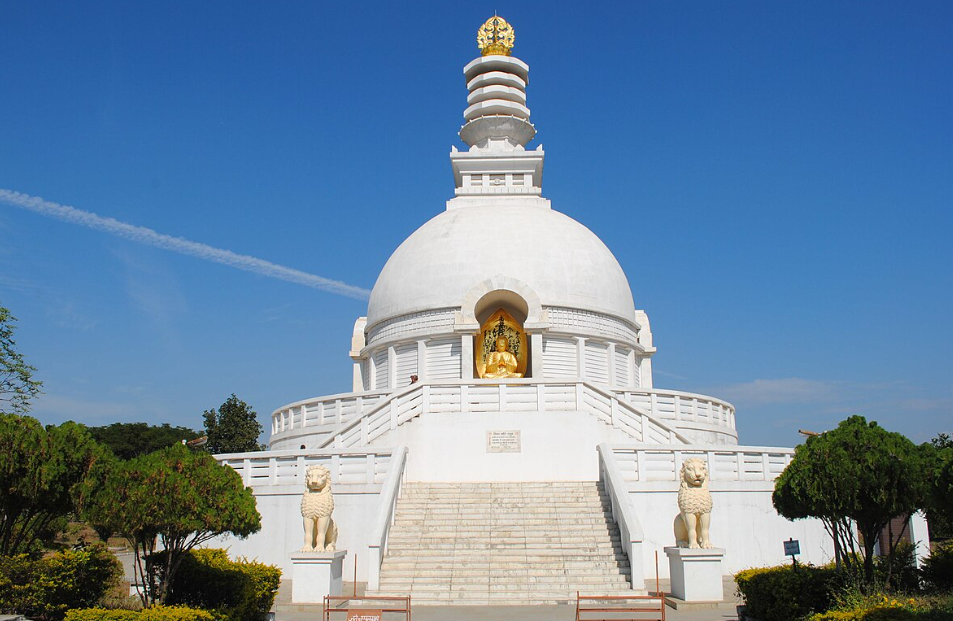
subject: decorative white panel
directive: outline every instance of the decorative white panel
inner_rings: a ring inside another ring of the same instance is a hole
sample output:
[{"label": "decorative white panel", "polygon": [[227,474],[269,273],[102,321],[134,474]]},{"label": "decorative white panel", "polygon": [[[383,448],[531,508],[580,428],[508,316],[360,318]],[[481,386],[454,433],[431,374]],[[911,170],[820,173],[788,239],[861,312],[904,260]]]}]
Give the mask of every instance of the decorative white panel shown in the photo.
[{"label": "decorative white panel", "polygon": [[461,375],[461,344],[460,337],[449,337],[445,339],[435,339],[427,343],[426,353],[427,375],[427,380],[448,379],[459,379]]},{"label": "decorative white panel", "polygon": [[396,379],[397,387],[401,387],[411,384],[410,375],[418,375],[418,350],[416,341],[414,342],[402,344],[395,347],[396,359]]},{"label": "decorative white panel", "polygon": [[629,354],[631,350],[618,344],[615,349],[614,372],[615,385],[625,387],[630,386]]},{"label": "decorative white panel", "polygon": [[615,340],[632,343],[638,343],[638,335],[635,325],[611,316],[592,311],[555,307],[548,307],[551,329],[560,331],[583,334],[591,334],[600,335]]},{"label": "decorative white panel", "polygon": [[548,377],[556,377],[575,378],[579,376],[578,364],[577,341],[573,338],[552,336],[543,334],[543,376]]},{"label": "decorative white panel", "polygon": [[585,344],[585,376],[588,381],[603,384],[609,384],[609,362],[608,353],[609,349],[608,344],[602,342],[591,340],[587,340]]},{"label": "decorative white panel", "polygon": [[379,390],[384,389],[389,389],[389,371],[388,348],[385,347],[374,353],[375,373],[376,379],[374,388]]},{"label": "decorative white panel", "polygon": [[641,358],[637,356],[634,358],[633,375],[633,385],[640,387],[642,386],[641,379]]},{"label": "decorative white panel", "polygon": [[389,340],[414,334],[429,334],[446,332],[452,329],[454,313],[454,309],[435,309],[401,316],[383,321],[372,327],[368,332],[368,345],[383,340]]}]

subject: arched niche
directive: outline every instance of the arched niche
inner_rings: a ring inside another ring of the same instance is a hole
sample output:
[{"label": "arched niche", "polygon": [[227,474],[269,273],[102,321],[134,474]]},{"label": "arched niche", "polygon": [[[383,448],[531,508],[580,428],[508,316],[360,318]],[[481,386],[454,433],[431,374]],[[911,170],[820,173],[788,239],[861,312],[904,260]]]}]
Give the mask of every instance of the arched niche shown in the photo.
[{"label": "arched niche", "polygon": [[513,291],[503,290],[495,290],[484,295],[476,304],[474,308],[474,315],[477,322],[482,326],[491,315],[501,308],[505,311],[521,326],[525,323],[529,313],[529,305],[524,299]]},{"label": "arched niche", "polygon": [[535,291],[527,285],[514,278],[499,275],[476,284],[465,296],[461,305],[462,322],[479,327],[497,308],[503,308],[511,315],[522,323],[537,323],[543,321],[543,311],[541,302]]}]

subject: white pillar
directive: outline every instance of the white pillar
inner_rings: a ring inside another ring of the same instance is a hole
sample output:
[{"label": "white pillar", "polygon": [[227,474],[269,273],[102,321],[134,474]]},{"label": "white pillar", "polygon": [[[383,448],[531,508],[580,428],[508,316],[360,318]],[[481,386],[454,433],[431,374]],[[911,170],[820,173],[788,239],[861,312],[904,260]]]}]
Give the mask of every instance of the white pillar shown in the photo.
[{"label": "white pillar", "polygon": [[532,378],[543,378],[545,371],[543,364],[543,337],[542,333],[532,333],[530,336],[530,344],[532,356],[532,366],[530,371]]},{"label": "white pillar", "polygon": [[465,333],[461,335],[461,379],[467,380],[474,379],[474,334]]},{"label": "white pillar", "polygon": [[426,358],[427,354],[426,341],[422,339],[417,341],[417,370],[418,380],[422,382],[427,380],[426,363]]}]

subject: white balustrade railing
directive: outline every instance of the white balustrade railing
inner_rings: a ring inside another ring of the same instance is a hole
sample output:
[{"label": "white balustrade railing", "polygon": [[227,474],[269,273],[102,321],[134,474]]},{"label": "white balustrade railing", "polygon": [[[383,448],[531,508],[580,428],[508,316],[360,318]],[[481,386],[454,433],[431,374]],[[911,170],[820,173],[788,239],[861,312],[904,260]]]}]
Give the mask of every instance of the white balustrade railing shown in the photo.
[{"label": "white balustrade railing", "polygon": [[340,424],[359,416],[366,409],[388,396],[387,390],[381,392],[347,393],[299,401],[282,407],[272,413],[272,435],[294,429],[327,424]]},{"label": "white balustrade railing", "polygon": [[390,464],[390,470],[387,478],[381,490],[380,507],[375,526],[372,532],[369,547],[370,560],[367,590],[378,591],[380,584],[380,568],[386,553],[390,527],[393,523],[396,505],[400,492],[407,451],[406,447],[401,446],[395,449]]},{"label": "white balustrade railing", "polygon": [[343,448],[364,446],[389,431],[425,412],[474,412],[483,413],[509,411],[558,411],[573,410],[588,411],[607,424],[622,430],[638,442],[659,444],[688,443],[686,438],[664,422],[654,419],[645,412],[621,399],[611,392],[585,382],[549,383],[457,383],[415,383],[391,393],[389,398],[366,410],[363,416],[341,424],[319,441],[321,447]]},{"label": "white balustrade railing", "polygon": [[627,484],[616,460],[612,448],[606,443],[598,445],[600,479],[606,492],[610,499],[612,516],[619,528],[622,546],[630,564],[630,581],[633,589],[645,589],[642,548],[644,539],[643,530],[632,506]]},{"label": "white balustrade railing", "polygon": [[670,390],[653,389],[649,390],[615,390],[625,401],[648,412],[655,418],[687,423],[702,423],[735,429],[735,409],[730,403],[709,396]]},{"label": "white balustrade railing", "polygon": [[794,450],[771,447],[714,447],[710,445],[682,445],[675,444],[667,446],[642,446],[610,445],[615,460],[625,481],[630,484],[640,484],[652,482],[677,482],[681,465],[686,459],[699,458],[707,462],[711,482],[773,481],[780,475],[793,458]]},{"label": "white balustrade railing", "polygon": [[[634,390],[607,390],[587,382],[547,382],[525,379],[509,381],[503,384],[497,382],[448,380],[426,383],[432,387],[429,411],[499,411],[501,402],[510,411],[537,411],[582,408],[576,385],[588,385],[593,389],[586,394],[585,404],[595,407],[601,418],[611,417],[611,401],[604,396],[608,394],[659,421],[674,421],[674,428],[699,424],[735,431],[735,410],[729,403],[707,396],[677,391],[656,389]],[[272,415],[272,436],[279,436],[294,431],[296,436],[310,427],[315,434],[328,433],[333,429],[357,419],[380,404],[391,399],[393,392],[366,392],[335,395],[296,402],[278,409]],[[664,434],[644,441],[665,441]],[[603,396],[597,396],[591,391],[598,391]],[[402,404],[402,410],[412,406]]]},{"label": "white balustrade railing", "polygon": [[293,486],[300,487],[304,485],[307,468],[316,464],[324,466],[330,471],[332,485],[381,485],[388,479],[397,449],[370,449],[357,451],[332,449],[273,451],[215,455],[216,459],[224,465],[230,466],[240,474],[246,487],[268,486]]}]

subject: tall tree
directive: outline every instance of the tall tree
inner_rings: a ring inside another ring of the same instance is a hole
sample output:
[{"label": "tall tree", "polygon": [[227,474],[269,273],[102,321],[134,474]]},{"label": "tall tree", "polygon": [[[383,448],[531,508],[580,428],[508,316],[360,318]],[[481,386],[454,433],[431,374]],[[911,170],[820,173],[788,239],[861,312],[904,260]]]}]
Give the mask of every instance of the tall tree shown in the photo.
[{"label": "tall tree", "polygon": [[256,417],[256,412],[233,393],[218,409],[204,411],[204,425],[208,440],[204,447],[207,452],[215,454],[243,452],[264,450],[264,446],[258,443],[258,438],[261,434],[263,429]]},{"label": "tall tree", "polygon": [[[98,472],[96,479],[88,484],[82,516],[99,528],[119,533],[127,539],[136,552],[134,570],[145,588],[141,596],[144,606],[164,603],[171,583],[183,558],[188,551],[211,538],[228,533],[244,538],[260,529],[260,519],[253,494],[243,486],[241,478],[234,470],[217,462],[211,455],[193,451],[179,444],[124,462],[116,462]],[[159,563],[149,562],[160,541],[164,552]]]},{"label": "tall tree", "polygon": [[122,459],[130,459],[179,443],[183,440],[192,440],[199,436],[198,432],[188,428],[179,426],[173,427],[167,422],[161,425],[151,426],[144,422],[128,423],[117,422],[106,426],[90,427],[89,431],[93,438],[99,442],[109,447],[116,456]]},{"label": "tall tree", "polygon": [[[833,537],[838,560],[866,586],[872,585],[874,578],[873,553],[880,534],[891,519],[897,516],[908,516],[925,505],[928,497],[929,456],[900,433],[889,432],[860,416],[854,416],[840,423],[836,429],[810,438],[796,448],[793,460],[776,481],[773,504],[781,515],[790,519],[819,518]],[[861,536],[861,542],[855,541],[853,525]],[[857,566],[858,558],[862,563],[862,577]]]},{"label": "tall tree", "polygon": [[930,473],[931,479],[930,501],[927,508],[927,515],[931,538],[935,540],[948,539],[953,539],[953,492],[953,438],[945,433],[940,433],[937,437],[933,438],[928,446],[933,449],[934,465]]},{"label": "tall tree", "polygon": [[35,368],[27,364],[20,353],[16,349],[16,344],[13,338],[15,330],[13,323],[17,320],[6,307],[0,306],[0,414],[7,413],[26,413],[29,409],[30,400],[40,394],[41,382],[32,379]]},{"label": "tall tree", "polygon": [[44,428],[32,417],[2,413],[0,417],[0,555],[35,552],[65,526],[67,515],[74,511],[84,483],[97,463],[109,459],[108,452],[91,438],[82,426],[72,422]]}]

